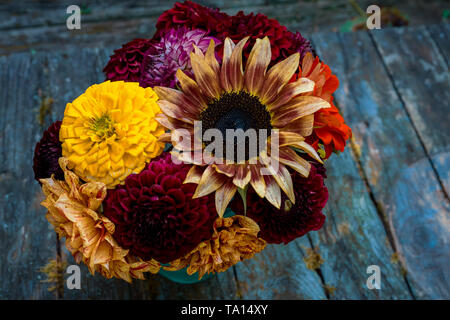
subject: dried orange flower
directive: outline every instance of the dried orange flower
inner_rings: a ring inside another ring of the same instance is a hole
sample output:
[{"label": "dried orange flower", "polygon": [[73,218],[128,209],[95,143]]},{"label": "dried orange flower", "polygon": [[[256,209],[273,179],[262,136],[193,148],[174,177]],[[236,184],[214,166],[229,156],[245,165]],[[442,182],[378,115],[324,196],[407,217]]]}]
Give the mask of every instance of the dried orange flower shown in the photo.
[{"label": "dried orange flower", "polygon": [[68,159],[63,157],[58,160],[64,173],[65,181],[56,180],[53,176],[47,179],[41,179],[43,193],[47,197],[41,204],[48,209],[46,216],[48,221],[53,225],[60,238],[65,237],[67,249],[71,252],[77,263],[84,262],[92,274],[99,272],[106,278],[116,277],[131,282],[132,278],[144,279],[143,272],[158,273],[160,266],[155,260],[144,262],[129,255],[128,251],[119,246],[112,236],[116,227],[113,223],[99,212],[102,202],[106,195],[106,187],[104,183],[98,182],[81,183],[78,176],[67,169]]},{"label": "dried orange flower", "polygon": [[256,222],[246,216],[236,215],[229,218],[217,218],[214,224],[214,232],[210,240],[202,242],[193,250],[185,256],[170,263],[170,266],[163,268],[169,271],[176,271],[188,266],[187,273],[191,275],[198,271],[200,280],[205,273],[219,272],[223,272],[240,261],[252,258],[254,254],[263,250],[266,246],[266,242],[257,236],[260,229]]}]

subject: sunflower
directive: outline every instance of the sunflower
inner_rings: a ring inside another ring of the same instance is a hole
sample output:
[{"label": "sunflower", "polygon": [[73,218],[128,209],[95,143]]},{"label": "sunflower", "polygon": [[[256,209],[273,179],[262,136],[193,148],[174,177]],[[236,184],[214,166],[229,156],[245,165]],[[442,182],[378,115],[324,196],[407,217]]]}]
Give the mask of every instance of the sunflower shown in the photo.
[{"label": "sunflower", "polygon": [[[215,192],[216,209],[221,217],[238,189],[245,192],[249,184],[261,198],[265,198],[278,209],[281,204],[281,189],[294,204],[295,198],[291,176],[287,166],[297,171],[303,176],[307,178],[310,168],[309,162],[302,158],[293,147],[322,163],[314,148],[305,142],[305,137],[311,134],[313,129],[314,113],[319,110],[330,106],[328,102],[318,97],[298,95],[314,90],[314,81],[304,78],[288,83],[299,66],[300,53],[295,53],[267,70],[271,60],[271,46],[268,37],[257,39],[247,59],[244,72],[242,53],[249,36],[234,44],[231,39],[225,38],[223,59],[221,64],[216,60],[214,50],[215,44],[212,40],[205,54],[196,49],[190,54],[190,60],[195,79],[190,78],[181,70],[176,71],[181,90],[162,87],[154,88],[160,99],[158,103],[163,113],[155,118],[172,132],[163,136],[164,141],[171,141],[174,146],[172,155],[182,161],[193,164],[184,183],[198,183],[194,197],[200,197]],[[265,131],[267,138],[260,135],[256,138],[258,147],[256,155],[248,152],[249,140],[245,140],[245,153],[237,154],[238,158],[229,156],[241,147],[234,139],[230,146],[229,129],[246,131],[252,129],[258,132]],[[199,123],[201,123],[201,134],[210,129],[218,130],[226,138],[222,140],[222,152],[212,151],[202,140],[200,144],[196,143],[199,138]],[[271,141],[278,140],[277,150],[273,149]],[[198,159],[198,150],[209,157]],[[180,131],[183,135],[180,142]]]}]

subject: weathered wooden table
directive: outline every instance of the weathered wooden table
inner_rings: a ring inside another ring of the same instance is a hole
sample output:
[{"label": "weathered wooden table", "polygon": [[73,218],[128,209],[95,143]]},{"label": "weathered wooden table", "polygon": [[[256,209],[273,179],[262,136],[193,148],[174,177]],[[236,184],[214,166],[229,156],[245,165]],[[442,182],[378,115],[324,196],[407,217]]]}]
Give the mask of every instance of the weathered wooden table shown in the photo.
[{"label": "weathered wooden table", "polygon": [[[285,246],[270,246],[261,254],[199,284],[181,286],[156,275],[130,285],[120,280],[107,280],[98,275],[92,277],[83,266],[81,290],[69,290],[61,283],[59,292],[48,292],[50,284],[41,281],[47,277],[38,270],[58,255],[72,265],[73,260],[58,241],[44,215],[45,211],[39,204],[42,199],[40,188],[33,178],[32,163],[33,150],[44,129],[52,122],[62,117],[65,104],[78,96],[90,85],[104,80],[102,69],[114,47],[84,48],[73,46],[59,50],[18,53],[0,57],[0,253],[0,299],[11,299],[259,299],[450,299],[450,224],[449,220],[450,156],[449,109],[450,93],[449,79],[450,29],[448,24],[343,34],[331,33],[311,35],[311,39],[319,55],[339,77],[341,85],[335,96],[337,104],[353,130],[354,140],[344,153],[327,162],[330,199],[325,211],[327,219],[323,228]],[[381,271],[381,290],[371,290],[366,287],[367,266],[378,265]]]}]

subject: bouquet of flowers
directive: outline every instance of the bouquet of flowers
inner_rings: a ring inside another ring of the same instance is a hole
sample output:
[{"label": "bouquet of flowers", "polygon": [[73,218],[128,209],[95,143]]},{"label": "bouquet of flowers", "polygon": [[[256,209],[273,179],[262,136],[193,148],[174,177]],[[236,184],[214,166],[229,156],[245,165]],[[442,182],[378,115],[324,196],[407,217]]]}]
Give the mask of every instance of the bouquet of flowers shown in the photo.
[{"label": "bouquet of flowers", "polygon": [[114,52],[105,68],[106,81],[89,87],[84,93],[66,106],[63,119],[52,124],[35,147],[33,170],[45,196],[42,204],[47,210],[46,216],[77,262],[86,264],[92,274],[96,271],[108,278],[115,277],[131,282],[132,278],[144,279],[144,272],[174,271],[184,269],[190,275],[198,272],[199,279],[208,273],[223,272],[240,261],[251,258],[269,243],[286,244],[310,231],[321,229],[325,219],[322,211],[328,199],[324,162],[334,152],[343,151],[351,131],[333,103],[332,93],[338,88],[338,79],[314,52],[309,41],[264,15],[239,13],[233,16],[188,1],[177,4],[159,17],[154,38],[133,40]]}]

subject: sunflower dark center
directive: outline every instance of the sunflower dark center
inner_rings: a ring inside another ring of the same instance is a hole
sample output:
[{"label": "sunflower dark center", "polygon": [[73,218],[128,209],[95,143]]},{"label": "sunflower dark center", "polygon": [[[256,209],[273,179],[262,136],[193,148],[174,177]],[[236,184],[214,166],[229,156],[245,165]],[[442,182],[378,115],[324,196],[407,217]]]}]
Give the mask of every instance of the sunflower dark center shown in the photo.
[{"label": "sunflower dark center", "polygon": [[[272,128],[271,121],[271,117],[265,106],[260,102],[259,98],[244,91],[238,92],[228,92],[209,103],[207,108],[201,113],[200,118],[202,122],[202,131],[203,135],[208,129],[218,129],[222,133],[223,141],[223,156],[228,159],[237,162],[243,158],[248,161],[251,155],[249,151],[252,143],[250,136],[245,136],[245,155],[239,155],[238,143],[238,139],[233,136],[228,136],[227,129],[236,130],[240,129],[246,132],[252,128],[256,133],[256,140],[257,148],[266,146],[266,139],[260,142],[260,131],[265,129],[265,136],[268,137]],[[230,139],[234,139],[234,148],[233,157],[228,156],[226,141]]]}]

